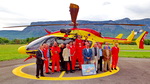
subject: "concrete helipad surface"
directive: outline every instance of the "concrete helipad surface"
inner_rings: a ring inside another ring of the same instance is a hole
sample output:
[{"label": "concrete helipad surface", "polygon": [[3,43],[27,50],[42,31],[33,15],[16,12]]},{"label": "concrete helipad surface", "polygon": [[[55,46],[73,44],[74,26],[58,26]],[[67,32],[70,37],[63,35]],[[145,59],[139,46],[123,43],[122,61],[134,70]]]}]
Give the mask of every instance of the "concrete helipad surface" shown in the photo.
[{"label": "concrete helipad surface", "polygon": [[[8,61],[4,61],[0,62],[0,84],[94,84],[115,84],[149,84],[150,82],[150,59],[132,58],[120,58],[119,61],[119,65],[120,71],[114,74],[103,77],[92,78],[79,80],[78,79],[76,80],[39,80],[27,78],[25,78],[18,76],[14,75],[12,72],[15,68],[28,64],[34,63],[35,61],[35,59],[28,60],[27,62],[23,62],[23,59],[17,60]],[[34,76],[35,74],[35,66],[34,64],[23,68],[22,67],[22,72],[23,72],[30,75]],[[63,77],[82,77],[81,72],[82,71],[76,71],[75,73],[63,74]],[[60,74],[62,73],[56,73],[52,74],[45,74],[46,77],[60,77]],[[97,74],[101,74],[104,72],[100,72]]]}]

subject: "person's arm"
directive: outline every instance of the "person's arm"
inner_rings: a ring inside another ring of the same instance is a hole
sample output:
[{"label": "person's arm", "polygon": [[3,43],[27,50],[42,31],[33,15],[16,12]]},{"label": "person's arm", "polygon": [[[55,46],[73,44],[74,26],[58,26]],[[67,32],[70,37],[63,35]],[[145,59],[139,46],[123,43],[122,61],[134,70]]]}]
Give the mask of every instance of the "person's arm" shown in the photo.
[{"label": "person's arm", "polygon": [[64,59],[65,56],[65,49],[64,48],[62,55]]},{"label": "person's arm", "polygon": [[93,54],[92,51],[92,49],[88,50],[91,52],[89,55],[91,60],[92,57],[92,53]]},{"label": "person's arm", "polygon": [[60,53],[61,51],[61,50],[59,46],[57,52]]}]

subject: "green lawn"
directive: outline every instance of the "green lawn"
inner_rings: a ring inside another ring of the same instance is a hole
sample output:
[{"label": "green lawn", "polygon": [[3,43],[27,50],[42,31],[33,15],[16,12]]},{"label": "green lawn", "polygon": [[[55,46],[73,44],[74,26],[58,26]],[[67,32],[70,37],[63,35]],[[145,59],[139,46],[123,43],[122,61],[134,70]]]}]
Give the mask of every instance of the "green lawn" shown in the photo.
[{"label": "green lawn", "polygon": [[[121,50],[129,50],[127,51],[120,51],[119,56],[121,57],[125,57],[140,58],[150,58],[150,46],[145,46],[145,49],[138,49],[136,45],[121,45],[119,46]],[[28,55],[24,54],[22,54],[18,53],[17,49],[21,46],[23,45],[0,45],[0,61],[9,60],[15,59],[19,59],[28,57]]]},{"label": "green lawn", "polygon": [[28,57],[28,55],[24,54],[22,54],[18,53],[18,47],[23,46],[21,45],[0,45],[0,61],[9,60],[15,59],[19,59]]}]

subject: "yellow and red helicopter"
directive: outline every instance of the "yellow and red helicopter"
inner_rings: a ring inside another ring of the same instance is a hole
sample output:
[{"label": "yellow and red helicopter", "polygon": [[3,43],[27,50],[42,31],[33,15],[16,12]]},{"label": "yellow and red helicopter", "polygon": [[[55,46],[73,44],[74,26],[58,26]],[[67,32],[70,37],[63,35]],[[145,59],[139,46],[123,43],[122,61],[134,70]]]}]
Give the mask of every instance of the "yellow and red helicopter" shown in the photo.
[{"label": "yellow and red helicopter", "polygon": [[59,43],[67,43],[73,40],[75,40],[77,35],[83,36],[82,37],[83,40],[85,40],[87,36],[88,37],[87,41],[91,42],[92,45],[92,47],[95,42],[106,43],[104,42],[113,43],[117,43],[128,44],[132,42],[136,42],[139,48],[143,49],[144,47],[144,42],[145,36],[149,33],[146,31],[141,31],[139,32],[144,32],[134,41],[133,40],[134,38],[136,33],[133,29],[133,31],[131,31],[131,33],[126,39],[122,39],[123,34],[120,34],[114,38],[110,37],[102,37],[100,32],[87,28],[79,28],[76,26],[83,25],[119,25],[136,26],[146,26],[142,24],[121,24],[105,23],[100,23],[84,24],[80,24],[76,22],[77,17],[79,9],[79,6],[75,4],[71,3],[70,6],[70,12],[72,23],[70,24],[55,24],[33,25],[16,26],[11,26],[14,27],[18,27],[35,26],[49,26],[62,25],[66,25],[73,26],[73,28],[67,29],[60,29],[60,31],[52,32],[49,31],[45,29],[45,30],[48,34],[33,41],[27,45],[23,46],[21,46],[18,50],[19,52],[23,54],[27,54],[32,55],[34,51],[36,51],[39,47],[41,44],[46,43],[50,45],[50,43],[54,43],[52,42],[57,41]]}]

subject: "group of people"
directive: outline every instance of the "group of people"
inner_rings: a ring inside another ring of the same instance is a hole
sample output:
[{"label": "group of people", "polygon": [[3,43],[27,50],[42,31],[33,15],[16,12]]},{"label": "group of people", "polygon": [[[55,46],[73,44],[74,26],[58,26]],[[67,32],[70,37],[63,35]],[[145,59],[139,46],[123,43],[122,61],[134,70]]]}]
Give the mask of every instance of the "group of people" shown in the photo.
[{"label": "group of people", "polygon": [[[87,40],[82,40],[80,35],[79,37],[78,35],[77,39],[74,40],[76,41],[72,41],[66,44],[60,44],[59,46],[57,42],[54,42],[52,46],[49,47],[48,45],[44,43],[44,44],[40,46],[40,47],[36,53],[36,59],[37,57],[36,66],[37,64],[36,73],[36,77],[39,78],[39,75],[44,76],[43,69],[44,64],[45,66],[45,73],[49,74],[50,72],[49,62],[51,58],[52,62],[51,73],[53,74],[55,71],[56,68],[56,72],[60,72],[62,70],[66,71],[66,73],[71,72],[69,73],[73,73],[76,71],[76,67],[78,67],[78,70],[81,70],[82,68],[82,64],[93,64],[95,65],[95,69],[98,74],[98,70],[106,72],[108,69],[111,73],[111,70],[117,70],[116,66],[117,66],[118,59],[118,55],[119,51],[118,43],[115,43],[114,47],[110,48],[110,47],[107,42],[103,49],[101,44],[98,42],[95,43],[93,47],[90,48],[91,43]],[[102,63],[104,60],[104,66],[101,65],[103,65]],[[99,63],[100,67],[98,69],[98,65]],[[111,62],[111,58],[112,60],[112,65]]]}]

